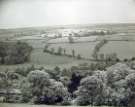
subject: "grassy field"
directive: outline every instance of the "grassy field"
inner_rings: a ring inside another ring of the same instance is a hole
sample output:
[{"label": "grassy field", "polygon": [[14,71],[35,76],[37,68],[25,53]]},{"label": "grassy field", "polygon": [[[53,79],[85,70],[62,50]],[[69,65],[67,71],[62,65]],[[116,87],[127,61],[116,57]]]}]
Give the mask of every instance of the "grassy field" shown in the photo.
[{"label": "grassy field", "polygon": [[119,33],[120,34],[108,35],[100,36],[96,39],[98,40],[107,39],[105,40],[112,41],[135,41],[135,36],[133,34]]},{"label": "grassy field", "polygon": [[10,65],[0,65],[0,71],[3,71],[7,69],[12,70],[10,71],[14,70],[19,67],[19,68],[23,68],[21,67],[26,68],[32,66],[30,65],[35,65],[37,67],[42,67],[42,66],[46,68],[52,69],[57,66],[58,66],[62,68],[69,68],[74,65],[77,65],[83,63],[91,63],[90,61],[80,60],[75,59],[67,57],[68,56],[60,56],[52,55],[47,53],[43,53],[43,49],[34,49],[31,55],[31,59],[30,62],[22,64]]},{"label": "grassy field", "polygon": [[[41,40],[27,40],[27,44],[28,42],[32,47],[33,45],[34,50],[32,52],[31,57],[30,64],[41,65],[46,66],[50,68],[51,67],[60,66],[65,67],[69,67],[73,65],[75,65],[82,62],[86,62],[88,61],[73,59],[74,58],[70,58],[66,56],[61,56],[53,55],[46,53],[43,52],[43,50],[47,40],[45,39]],[[76,45],[77,47],[77,44]],[[81,47],[80,48],[81,50]]]},{"label": "grassy field", "polygon": [[100,53],[108,54],[111,53],[117,53],[118,57],[122,59],[127,58],[135,57],[135,50],[134,45],[135,47],[135,41],[130,42],[132,41],[128,42],[130,41],[110,41],[108,44],[104,45],[105,46],[101,48]]},{"label": "grassy field", "polygon": [[[3,104],[5,103],[0,103],[0,107],[98,107],[96,106],[58,106],[44,105],[39,105],[25,104],[7,104],[9,103],[5,104],[7,103]],[[102,107],[108,107],[106,106],[99,106]]]},{"label": "grassy field", "polygon": [[56,49],[54,50],[57,51],[58,47],[61,47],[65,49],[67,54],[73,55],[72,54],[72,50],[74,49],[75,50],[75,54],[78,55],[79,53],[82,57],[87,58],[92,58],[92,54],[95,46],[98,42],[87,42],[83,43],[77,43],[71,44],[67,43],[55,44],[53,44],[49,47],[52,48],[52,47]]},{"label": "grassy field", "polygon": [[[82,62],[86,62],[88,61],[73,59],[74,58],[70,58],[66,56],[59,56],[53,55],[46,53],[43,52],[44,47],[48,39],[46,38],[45,38],[41,40],[26,40],[24,41],[31,45],[34,49],[32,52],[31,56],[31,60],[30,63],[32,64],[41,65],[49,67],[60,66],[66,66],[66,67],[68,66],[75,65]],[[52,48],[53,47],[57,50],[58,47],[61,46],[63,47],[61,48],[66,48],[67,52],[67,53],[71,54],[72,49],[75,49],[77,53],[82,54],[82,56],[86,56],[90,57],[92,50],[94,47],[96,43],[82,43],[78,44],[80,43],[71,44],[67,43],[68,44],[53,44],[48,48]],[[88,51],[89,49],[89,53],[86,54],[87,49]]]},{"label": "grassy field", "polygon": [[[34,64],[35,65],[39,65],[44,66],[48,68],[54,68],[55,66],[66,67],[71,67],[72,65],[76,65],[78,64],[87,62],[88,63],[92,63],[89,61],[79,60],[67,57],[68,56],[59,56],[53,55],[46,53],[43,52],[44,47],[47,42],[48,42],[48,38],[38,39],[34,39],[34,36],[32,39],[32,36],[26,36],[26,38],[24,37],[20,37],[23,38],[22,41],[26,42],[31,45],[34,49],[31,55],[31,59],[29,63],[25,64],[22,64],[18,66],[26,66]],[[135,56],[135,50],[133,47],[135,44],[135,42],[127,41],[109,41],[103,48],[102,46],[100,53],[106,53],[104,54],[110,53],[114,53],[114,52],[118,54],[118,58],[119,57],[123,59],[126,58],[130,58],[134,56]],[[75,52],[75,56],[76,55],[80,54],[82,57],[87,58],[92,58],[92,56],[93,50],[95,46],[98,42],[84,42],[80,43],[76,43],[72,44],[68,43],[62,43],[50,44],[50,45],[49,49],[54,48],[56,53],[58,47],[62,47],[62,48],[66,49],[66,53],[71,55],[74,48]],[[110,36],[103,36],[111,40],[120,40],[127,37],[132,39],[132,41],[135,36],[128,36],[114,35]],[[1,69],[5,68],[5,66],[0,66]],[[10,69],[12,68],[12,65],[7,67]],[[17,65],[13,65],[13,68],[16,68]],[[100,38],[99,36],[98,38]]]},{"label": "grassy field", "polygon": [[42,65],[47,66],[68,66],[72,65],[77,64],[80,62],[85,62],[87,61],[79,60],[75,59],[67,57],[68,56],[60,56],[52,55],[47,53],[43,53],[43,50],[39,49],[37,49],[33,51],[31,57],[31,63],[34,64]]}]

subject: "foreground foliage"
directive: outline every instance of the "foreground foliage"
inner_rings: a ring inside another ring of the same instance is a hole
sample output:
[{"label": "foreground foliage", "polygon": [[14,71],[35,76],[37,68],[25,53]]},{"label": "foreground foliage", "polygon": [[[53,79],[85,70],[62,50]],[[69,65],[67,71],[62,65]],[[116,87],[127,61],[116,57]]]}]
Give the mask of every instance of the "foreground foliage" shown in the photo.
[{"label": "foreground foliage", "polygon": [[[103,70],[92,70],[88,64],[83,64],[78,66],[74,66],[70,69],[63,69],[63,70],[56,66],[53,70],[49,70],[42,67],[43,68],[36,68],[33,66],[25,70],[20,68],[15,71],[9,71],[1,72],[0,77],[0,82],[1,84],[0,89],[5,88],[6,90],[16,88],[20,90],[21,90],[22,96],[22,100],[19,102],[32,102],[36,104],[61,105],[90,105],[99,106],[103,105],[112,106],[123,106],[134,105],[132,104],[135,100],[135,71],[133,67],[133,61],[132,64],[123,62],[124,63],[117,63],[113,65],[107,67]],[[7,90],[6,98],[6,102],[8,102],[8,92]]]},{"label": "foreground foliage", "polygon": [[19,64],[29,61],[30,57],[30,54],[32,50],[32,47],[30,46],[26,43],[18,42],[0,42],[0,64]]}]

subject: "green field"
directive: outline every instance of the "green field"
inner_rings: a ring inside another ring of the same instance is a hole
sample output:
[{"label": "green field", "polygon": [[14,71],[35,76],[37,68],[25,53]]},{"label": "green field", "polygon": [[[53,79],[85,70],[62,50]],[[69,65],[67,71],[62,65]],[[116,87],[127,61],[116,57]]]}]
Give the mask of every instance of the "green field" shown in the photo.
[{"label": "green field", "polygon": [[101,48],[100,53],[108,54],[111,53],[117,53],[118,57],[122,59],[126,58],[130,59],[129,58],[135,57],[135,50],[134,45],[135,47],[135,41],[129,41],[131,42],[127,41],[111,41],[109,42]]},{"label": "green field", "polygon": [[55,48],[55,51],[57,51],[58,47],[61,47],[65,49],[67,54],[73,55],[72,54],[72,50],[74,49],[75,50],[75,54],[78,55],[79,53],[82,57],[87,58],[92,58],[92,54],[95,46],[98,42],[87,42],[83,43],[77,43],[71,44],[67,43],[55,44],[51,44],[50,48],[53,48],[51,47]]},{"label": "green field", "polygon": [[31,58],[31,62],[29,63],[39,65],[49,66],[47,67],[51,66],[49,67],[53,66],[51,67],[58,66],[64,66],[68,67],[69,65],[69,67],[73,65],[75,65],[82,62],[86,62],[88,61],[73,59],[74,58],[70,58],[66,56],[62,56],[52,55],[47,53],[43,53],[43,50],[39,49],[35,49],[32,53]]},{"label": "green field", "polygon": [[[45,45],[47,40],[45,39],[41,40],[27,40],[26,42],[31,45],[34,49],[32,52],[31,57],[30,64],[33,64],[46,66],[50,68],[51,67],[59,66],[66,67],[70,67],[70,66],[78,64],[83,62],[87,62],[88,61],[73,59],[75,58],[70,58],[66,56],[61,56],[53,55],[46,53],[43,52],[44,48]],[[79,47],[78,49],[84,49],[80,47]],[[81,46],[87,45],[85,44]],[[78,45],[76,44],[75,44],[76,46]],[[70,44],[69,45],[70,47]]]},{"label": "green field", "polygon": [[100,40],[105,39],[109,41],[135,41],[135,37],[134,34],[118,33],[120,34],[108,35],[106,35],[98,37],[97,40]]},{"label": "green field", "polygon": [[[34,49],[32,52],[31,57],[30,63],[32,64],[41,65],[49,67],[60,66],[67,66],[65,67],[69,66],[69,67],[73,65],[75,65],[82,62],[86,62],[88,61],[73,59],[75,58],[70,58],[66,56],[61,56],[53,55],[46,53],[43,52],[45,44],[46,44],[47,40],[45,37],[44,39],[40,40],[26,40],[24,41],[31,45]],[[54,47],[56,51],[59,46],[62,46],[62,48],[66,48],[67,52],[67,53],[71,54],[72,49],[75,49],[77,53],[75,54],[82,54],[82,56],[86,56],[87,54],[88,58],[91,56],[92,50],[94,47],[96,43],[78,43],[72,44],[66,43],[68,44],[53,44],[48,48],[50,48]],[[89,53],[86,53],[87,50],[89,50]]]}]

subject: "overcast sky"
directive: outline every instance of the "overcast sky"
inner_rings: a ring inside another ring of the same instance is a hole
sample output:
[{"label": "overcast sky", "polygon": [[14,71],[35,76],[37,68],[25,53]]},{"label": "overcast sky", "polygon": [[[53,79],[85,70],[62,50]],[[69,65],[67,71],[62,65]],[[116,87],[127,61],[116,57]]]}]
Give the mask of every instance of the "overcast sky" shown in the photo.
[{"label": "overcast sky", "polygon": [[134,23],[135,21],[135,0],[0,0],[0,28],[8,28],[19,27],[40,26],[63,25],[70,24],[81,24],[102,23]]}]

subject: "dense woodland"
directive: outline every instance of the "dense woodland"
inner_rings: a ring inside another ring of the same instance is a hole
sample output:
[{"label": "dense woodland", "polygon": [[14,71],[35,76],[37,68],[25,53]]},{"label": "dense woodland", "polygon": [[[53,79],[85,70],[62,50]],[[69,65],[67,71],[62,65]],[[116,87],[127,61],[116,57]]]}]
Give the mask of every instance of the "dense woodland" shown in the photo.
[{"label": "dense woodland", "polygon": [[19,64],[29,61],[31,50],[32,52],[32,47],[27,44],[28,43],[24,43],[17,41],[19,42],[0,42],[0,64]]}]

